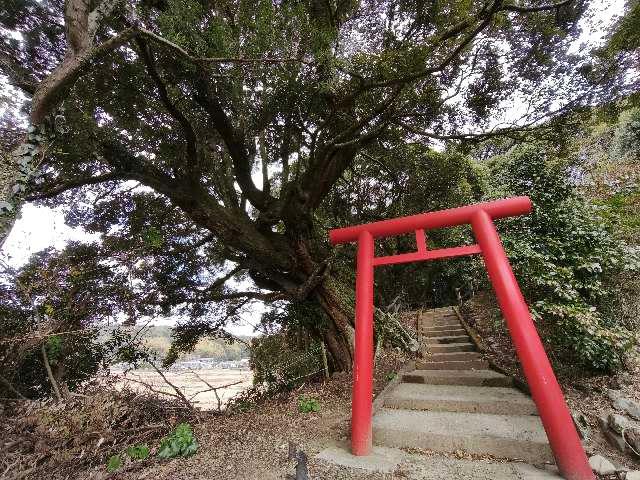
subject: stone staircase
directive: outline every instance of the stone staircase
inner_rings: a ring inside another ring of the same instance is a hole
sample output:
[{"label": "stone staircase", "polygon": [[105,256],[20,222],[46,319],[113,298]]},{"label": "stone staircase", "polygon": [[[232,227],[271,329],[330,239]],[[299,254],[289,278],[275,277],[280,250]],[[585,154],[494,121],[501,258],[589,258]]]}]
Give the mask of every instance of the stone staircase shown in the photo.
[{"label": "stone staircase", "polygon": [[532,399],[514,387],[510,378],[492,370],[476,349],[452,307],[425,311],[419,318],[421,357],[416,362],[416,370],[403,375],[401,381],[385,396],[383,406],[374,414],[373,431],[374,444],[387,447],[416,448],[442,452],[463,451],[472,454],[517,459],[533,464],[552,463],[553,456],[535,406]]}]

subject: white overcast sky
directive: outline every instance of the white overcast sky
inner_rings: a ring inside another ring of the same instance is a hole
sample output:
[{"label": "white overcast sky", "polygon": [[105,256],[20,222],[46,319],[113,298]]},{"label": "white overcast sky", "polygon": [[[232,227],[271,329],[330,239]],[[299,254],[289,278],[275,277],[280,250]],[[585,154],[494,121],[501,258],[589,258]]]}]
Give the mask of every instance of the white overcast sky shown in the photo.
[{"label": "white overcast sky", "polygon": [[[22,207],[22,214],[0,252],[0,258],[15,267],[19,267],[27,262],[32,254],[52,246],[61,250],[67,242],[75,240],[90,241],[92,237],[79,228],[72,228],[65,224],[61,210],[27,204]],[[593,3],[586,15],[581,38],[573,47],[577,50],[584,48],[587,44],[590,48],[602,42],[607,29],[624,10],[624,0],[607,0]],[[247,324],[229,328],[235,334],[251,334],[253,329],[248,323],[257,323],[260,314],[263,310],[262,306],[256,303],[252,314],[247,316]],[[254,180],[257,184],[261,184],[261,177],[257,171]],[[0,85],[0,93],[7,91],[7,84]],[[161,323],[171,323],[172,319],[167,319]],[[0,76],[0,82],[7,81]],[[0,103],[0,112],[4,109]]]}]

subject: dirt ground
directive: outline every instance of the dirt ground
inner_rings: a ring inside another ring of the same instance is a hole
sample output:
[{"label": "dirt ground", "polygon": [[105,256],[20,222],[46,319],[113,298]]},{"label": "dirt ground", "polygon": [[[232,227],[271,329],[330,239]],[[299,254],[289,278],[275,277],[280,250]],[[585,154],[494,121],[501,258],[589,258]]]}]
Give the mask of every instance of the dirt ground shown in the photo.
[{"label": "dirt ground", "polygon": [[[120,474],[112,478],[132,480],[137,479],[170,480],[253,480],[282,480],[295,473],[295,463],[288,458],[290,441],[309,458],[309,472],[312,479],[327,479],[354,478],[344,469],[329,466],[312,458],[321,450],[329,445],[347,441],[349,433],[351,389],[351,375],[338,374],[326,382],[306,384],[297,390],[271,399],[243,413],[209,419],[196,426],[195,431],[201,449],[192,457],[150,466],[142,471]],[[394,352],[387,352],[379,359],[376,369],[374,391],[379,393],[408,359],[404,355]],[[301,396],[317,399],[321,405],[318,413],[301,413],[298,409],[298,401]],[[382,476],[356,477],[376,479]]]},{"label": "dirt ground", "polygon": [[[607,395],[608,390],[614,390],[622,396],[640,401],[640,366],[635,362],[629,365],[629,370],[615,375],[579,376],[569,369],[557,369],[556,373],[569,407],[574,414],[581,413],[586,417],[589,427],[589,436],[583,443],[588,456],[597,454],[605,456],[618,468],[624,467],[631,470],[640,470],[640,457],[621,452],[609,443],[602,433],[598,423],[598,416],[605,416],[614,411]],[[517,377],[524,382],[524,377],[517,361],[516,355],[507,331],[504,327],[502,317],[493,297],[485,294],[476,296],[473,300],[465,304],[463,311],[466,320],[482,339],[488,358],[505,371]]]},{"label": "dirt ground", "polygon": [[[339,469],[316,462],[313,457],[326,446],[348,441],[350,420],[351,374],[336,374],[330,379],[306,383],[294,391],[280,394],[257,403],[245,402],[241,413],[236,410],[222,414],[213,411],[193,412],[173,397],[153,395],[144,388],[138,391],[128,388],[107,388],[101,384],[68,402],[14,402],[0,407],[0,480],[140,479],[167,480],[189,479],[250,480],[284,479],[295,472],[295,463],[289,459],[289,442],[309,457],[309,469],[312,479],[355,478],[384,478],[373,476],[351,476],[346,469]],[[200,447],[193,457],[161,461],[156,456],[160,440],[181,422],[190,422]],[[378,393],[395,377],[408,357],[395,351],[384,351],[377,361],[373,390]],[[150,459],[126,464],[118,472],[108,473],[105,465],[109,458],[135,444],[147,444],[151,449]],[[299,401],[302,396],[318,400],[320,411],[313,413],[300,413]],[[203,378],[220,383],[237,378],[237,373],[228,379],[229,372],[207,375],[197,372]],[[167,377],[183,388],[186,376]],[[151,383],[155,381],[150,371],[143,381]]]}]

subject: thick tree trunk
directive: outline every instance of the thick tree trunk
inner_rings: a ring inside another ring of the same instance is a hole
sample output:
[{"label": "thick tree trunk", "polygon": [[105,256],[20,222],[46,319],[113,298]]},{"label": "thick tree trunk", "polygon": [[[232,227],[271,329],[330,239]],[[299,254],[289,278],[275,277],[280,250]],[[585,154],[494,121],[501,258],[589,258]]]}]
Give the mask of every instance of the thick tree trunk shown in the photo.
[{"label": "thick tree trunk", "polygon": [[324,332],[323,339],[331,356],[333,364],[334,371],[350,371],[352,367],[354,344],[354,311],[348,300],[341,293],[341,289],[336,285],[334,280],[328,279],[314,291],[315,297],[329,318],[329,328]]}]

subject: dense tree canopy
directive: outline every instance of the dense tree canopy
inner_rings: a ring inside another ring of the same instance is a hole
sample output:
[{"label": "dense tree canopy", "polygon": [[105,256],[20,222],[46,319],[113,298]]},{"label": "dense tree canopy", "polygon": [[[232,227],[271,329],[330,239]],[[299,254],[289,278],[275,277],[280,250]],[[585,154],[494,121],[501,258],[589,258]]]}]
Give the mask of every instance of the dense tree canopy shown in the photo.
[{"label": "dense tree canopy", "polygon": [[[326,244],[326,227],[389,214],[384,209],[360,208],[362,195],[384,204],[387,193],[420,189],[410,171],[417,165],[426,170],[438,158],[407,149],[407,144],[452,141],[514,133],[597,101],[605,101],[628,90],[630,83],[625,71],[630,50],[620,47],[592,57],[590,50],[572,48],[580,34],[579,22],[590,3],[583,1],[508,0],[431,2],[375,1],[306,2],[163,0],[155,1],[25,0],[0,13],[0,72],[28,98],[29,132],[23,142],[12,127],[3,130],[5,145],[15,148],[1,174],[4,199],[0,204],[4,237],[23,199],[64,207],[70,223],[99,234],[102,240],[86,249],[128,281],[127,295],[113,297],[127,307],[129,318],[156,313],[184,314],[196,333],[211,333],[253,298],[266,301],[311,299],[322,307],[330,320],[321,332],[337,369],[350,368],[352,324],[350,296],[332,274],[333,254]],[[336,184],[366,169],[368,192],[341,191]],[[411,207],[397,213],[425,210],[415,195]],[[104,283],[118,282],[117,277],[101,276]]]}]

